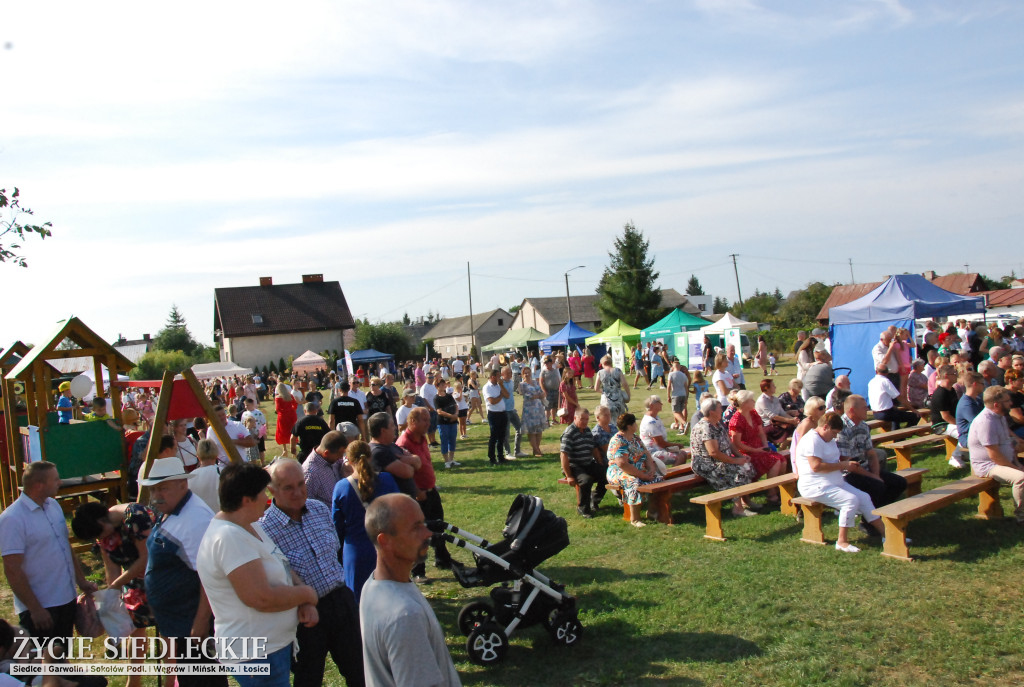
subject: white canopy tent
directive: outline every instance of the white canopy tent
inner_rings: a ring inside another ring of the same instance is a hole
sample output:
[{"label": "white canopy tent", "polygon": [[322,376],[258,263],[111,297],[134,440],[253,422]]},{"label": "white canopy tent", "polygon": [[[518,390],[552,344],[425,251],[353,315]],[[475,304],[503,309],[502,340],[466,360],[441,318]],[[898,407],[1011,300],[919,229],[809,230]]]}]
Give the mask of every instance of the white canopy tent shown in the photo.
[{"label": "white canopy tent", "polygon": [[214,377],[239,376],[247,375],[252,373],[252,368],[244,368],[231,361],[216,362],[192,365],[192,370],[197,379],[209,379]]},{"label": "white canopy tent", "polygon": [[757,324],[743,320],[729,313],[727,313],[717,321],[700,329],[701,335],[716,334],[720,334],[724,333],[726,329],[737,328],[741,331],[749,331],[758,329]]},{"label": "white canopy tent", "polygon": [[328,366],[327,360],[322,356],[308,349],[307,351],[293,360],[291,367],[293,374],[308,372],[312,373],[318,369],[327,370]]}]

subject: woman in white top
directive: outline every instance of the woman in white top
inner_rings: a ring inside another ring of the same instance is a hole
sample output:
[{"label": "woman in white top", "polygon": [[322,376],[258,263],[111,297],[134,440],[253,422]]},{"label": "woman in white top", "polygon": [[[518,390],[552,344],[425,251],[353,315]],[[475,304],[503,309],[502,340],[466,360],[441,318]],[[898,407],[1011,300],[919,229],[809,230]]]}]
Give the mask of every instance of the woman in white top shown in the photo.
[{"label": "woman in white top", "polygon": [[185,418],[172,421],[172,430],[177,446],[177,455],[182,461],[187,473],[199,468],[199,462],[196,451],[196,445],[194,440],[188,434],[188,422]]},{"label": "woman in white top", "polygon": [[719,401],[724,407],[729,404],[728,394],[735,387],[735,381],[733,375],[727,371],[728,365],[728,359],[726,353],[718,353],[715,358],[715,371],[712,377],[712,382]]},{"label": "woman in white top", "polygon": [[262,686],[287,687],[290,681],[290,662],[298,622],[310,627],[317,622],[317,593],[293,574],[285,556],[256,521],[264,514],[267,501],[265,490],[271,478],[262,467],[251,463],[236,463],[223,467],[220,487],[221,509],[210,523],[200,545],[197,557],[197,569],[215,618],[215,633],[218,638],[239,638],[231,643],[235,655],[243,657],[242,637],[266,637],[265,658],[261,660],[240,660],[236,663],[270,663],[270,676],[234,675],[241,687],[249,687],[257,682]]},{"label": "woman in white top", "polygon": [[843,428],[842,416],[835,412],[826,412],[819,421],[817,428],[801,438],[796,455],[799,477],[797,485],[801,495],[839,510],[839,533],[836,545],[837,550],[850,553],[857,553],[860,549],[848,542],[848,531],[854,524],[858,514],[882,535],[881,518],[872,513],[874,507],[868,494],[847,484],[843,478],[843,472],[872,476],[870,472],[861,467],[856,460],[842,460],[835,439]]}]

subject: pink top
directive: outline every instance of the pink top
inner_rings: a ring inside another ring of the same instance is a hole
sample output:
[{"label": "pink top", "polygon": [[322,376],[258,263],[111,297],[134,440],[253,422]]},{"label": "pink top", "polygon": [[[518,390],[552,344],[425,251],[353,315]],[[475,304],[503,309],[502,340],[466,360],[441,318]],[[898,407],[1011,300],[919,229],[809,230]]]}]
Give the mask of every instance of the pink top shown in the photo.
[{"label": "pink top", "polygon": [[900,369],[900,374],[909,374],[912,368],[912,356],[911,358],[912,348],[908,342],[902,342],[898,350]]}]

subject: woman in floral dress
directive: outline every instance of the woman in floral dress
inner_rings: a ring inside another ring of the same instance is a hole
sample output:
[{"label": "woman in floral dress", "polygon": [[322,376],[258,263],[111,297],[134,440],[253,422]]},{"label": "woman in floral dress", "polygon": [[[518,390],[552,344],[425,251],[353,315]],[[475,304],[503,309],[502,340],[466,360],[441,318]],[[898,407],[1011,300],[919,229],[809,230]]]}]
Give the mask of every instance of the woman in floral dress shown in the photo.
[{"label": "woman in floral dress", "polygon": [[[700,408],[703,417],[691,430],[691,464],[694,473],[704,478],[712,488],[718,491],[748,484],[756,479],[756,473],[749,457],[735,451],[730,441],[728,429],[722,422],[722,405],[717,399],[709,397],[702,402]],[[738,497],[734,501],[733,516],[746,516],[757,515],[748,502]]]},{"label": "woman in floral dress", "polygon": [[600,404],[608,408],[613,422],[617,422],[618,418],[626,411],[629,398],[628,391],[628,386],[623,386],[624,376],[621,371],[614,367],[611,355],[604,355],[601,360],[601,369],[598,373],[594,385],[594,390],[602,393]]},{"label": "woman in floral dress", "polygon": [[609,485],[619,485],[622,494],[620,498],[628,507],[631,524],[635,527],[645,526],[640,517],[641,496],[638,491],[638,486],[662,481],[663,477],[656,471],[653,459],[637,435],[638,426],[635,415],[625,412],[618,418],[616,425],[619,430],[609,442],[607,453],[608,462],[607,479]]},{"label": "woman in floral dress", "polygon": [[545,395],[539,384],[533,381],[533,376],[529,367],[524,367],[522,371],[522,377],[519,390],[523,397],[522,424],[522,429],[528,436],[534,456],[542,456],[540,445],[542,432],[547,428],[547,421],[543,404]]},{"label": "woman in floral dress", "polygon": [[[140,646],[146,635],[146,628],[155,625],[155,620],[148,605],[144,585],[144,578],[148,557],[146,541],[157,518],[149,507],[136,503],[119,504],[109,507],[97,501],[88,501],[76,510],[71,524],[75,536],[81,539],[96,541],[104,565],[105,581],[110,589],[122,589],[122,598],[136,628],[131,635]],[[127,687],[138,687],[141,683],[141,675],[135,675],[128,678]]]}]

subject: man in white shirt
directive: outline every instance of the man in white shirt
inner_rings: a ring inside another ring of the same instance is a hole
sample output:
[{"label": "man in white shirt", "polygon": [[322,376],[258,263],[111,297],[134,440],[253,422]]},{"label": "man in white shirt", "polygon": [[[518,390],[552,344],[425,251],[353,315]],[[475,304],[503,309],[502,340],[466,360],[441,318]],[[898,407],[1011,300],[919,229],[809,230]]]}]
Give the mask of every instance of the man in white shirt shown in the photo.
[{"label": "man in white shirt", "polygon": [[[251,436],[247,428],[241,423],[229,418],[223,405],[218,404],[213,407],[214,413],[213,423],[218,421],[230,440],[234,443],[242,461],[246,461],[246,453],[245,448],[256,446],[257,442],[256,438]],[[212,424],[207,431],[206,438],[213,440],[217,445],[219,455],[218,459],[221,464],[227,464],[231,462],[228,454],[220,440]]]},{"label": "man in white shirt", "polygon": [[652,395],[643,402],[647,411],[642,418],[639,430],[640,439],[651,454],[661,460],[667,465],[673,465],[678,463],[685,462],[685,454],[679,453],[684,444],[667,441],[667,432],[663,423],[658,416],[663,407],[662,399],[656,395]]},{"label": "man in white shirt", "polygon": [[968,434],[968,450],[973,474],[982,477],[990,477],[1001,483],[1011,485],[1017,525],[1024,525],[1024,468],[1015,456],[1024,443],[1010,431],[1006,417],[1012,406],[1012,401],[1006,389],[1000,386],[991,386],[984,390],[983,399],[985,407],[972,421]]},{"label": "man in white shirt", "polygon": [[457,380],[461,381],[465,364],[461,359],[456,357],[452,362],[452,368],[454,375]]},{"label": "man in white shirt", "polygon": [[437,389],[434,382],[441,376],[437,373],[432,371],[427,374],[425,383],[419,388],[419,395],[423,400],[430,414],[430,423],[428,431],[428,437],[431,446],[436,447],[441,446],[436,437],[436,433],[438,422],[438,416],[434,404],[434,400],[437,394]]},{"label": "man in white shirt", "polygon": [[891,429],[895,430],[900,428],[901,424],[906,427],[917,424],[919,420],[917,414],[899,408],[895,403],[900,400],[900,395],[898,390],[888,378],[886,364],[879,364],[876,368],[876,375],[869,381],[868,388],[869,403],[875,418],[891,423]]},{"label": "man in white shirt", "polygon": [[899,374],[899,358],[896,350],[897,344],[895,336],[895,327],[890,327],[880,333],[879,338],[879,343],[872,348],[872,356],[875,367],[885,366],[884,373],[894,385],[898,387],[900,383]]},{"label": "man in white shirt", "polygon": [[726,371],[733,375],[734,384],[734,388],[745,389],[745,379],[740,358],[736,354],[735,345],[729,344],[727,347],[727,356],[728,366]]},{"label": "man in white shirt", "polygon": [[67,526],[63,511],[55,499],[60,487],[60,479],[56,465],[45,460],[25,465],[22,492],[18,499],[0,514],[0,553],[3,557],[3,571],[14,597],[14,605],[21,625],[35,638],[72,637],[75,612],[75,584],[85,593],[97,592],[97,586],[85,578],[78,559],[71,551]]},{"label": "man in white shirt", "polygon": [[490,432],[488,442],[488,457],[491,465],[502,464],[506,462],[504,455],[504,441],[507,435],[508,421],[508,414],[506,410],[505,400],[510,397],[509,392],[500,381],[498,369],[491,368],[489,374],[489,380],[482,390],[482,395],[487,411],[487,415]]}]

